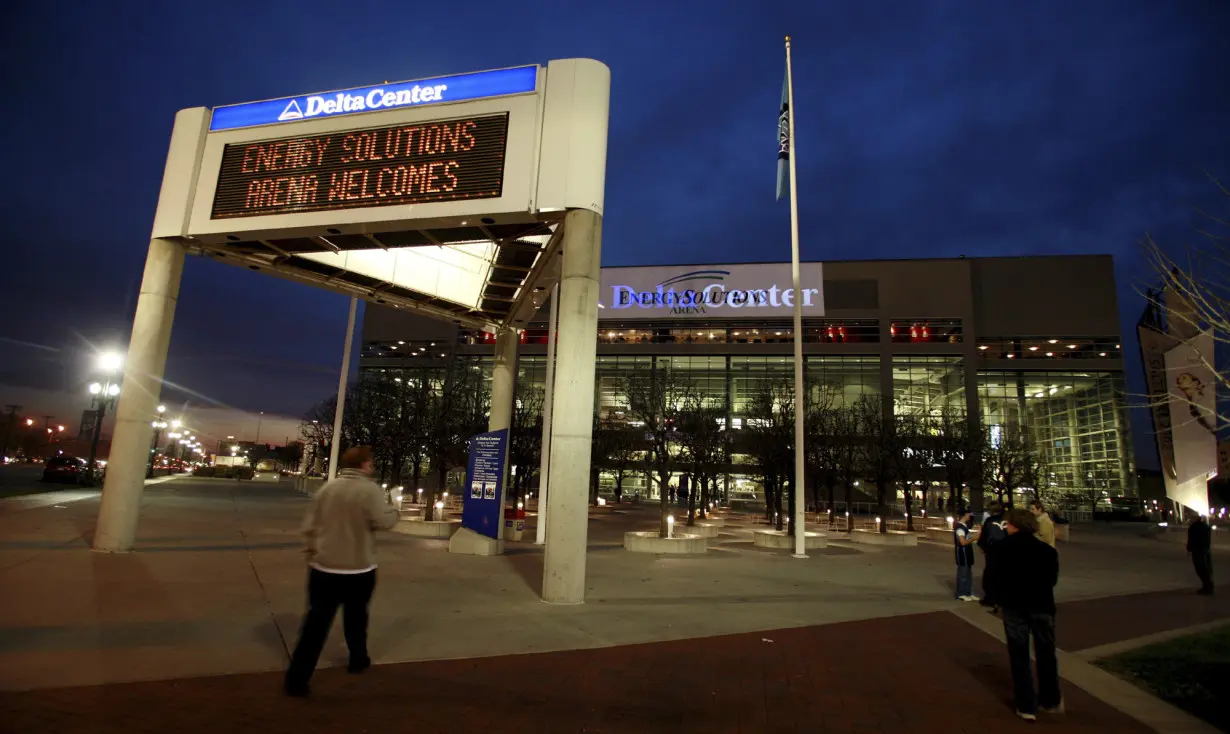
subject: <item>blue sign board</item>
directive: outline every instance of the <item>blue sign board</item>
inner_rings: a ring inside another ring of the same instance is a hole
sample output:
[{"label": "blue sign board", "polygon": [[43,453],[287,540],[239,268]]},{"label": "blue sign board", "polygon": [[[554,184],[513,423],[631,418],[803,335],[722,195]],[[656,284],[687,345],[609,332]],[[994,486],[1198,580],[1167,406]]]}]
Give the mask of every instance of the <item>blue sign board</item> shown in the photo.
[{"label": "blue sign board", "polygon": [[210,126],[210,132],[306,120],[330,118],[359,113],[471,100],[532,92],[536,90],[538,66],[521,67],[356,88],[320,94],[290,97],[218,107],[213,110]]},{"label": "blue sign board", "polygon": [[471,437],[463,499],[462,526],[493,539],[499,537],[499,529],[503,519],[503,486],[506,454],[509,430],[503,429]]}]

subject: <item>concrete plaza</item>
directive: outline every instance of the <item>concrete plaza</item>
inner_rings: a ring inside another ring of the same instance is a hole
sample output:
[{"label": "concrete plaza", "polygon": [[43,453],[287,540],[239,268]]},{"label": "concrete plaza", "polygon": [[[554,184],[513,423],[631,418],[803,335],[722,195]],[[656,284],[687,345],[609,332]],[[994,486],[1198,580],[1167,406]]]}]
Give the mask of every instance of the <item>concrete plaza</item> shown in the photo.
[{"label": "concrete plaza", "polygon": [[[106,731],[105,722],[128,721],[126,731],[199,730],[235,723],[277,732],[318,719],[440,731],[449,719],[465,730],[504,720],[512,731],[726,731],[985,730],[987,715],[1012,728],[1006,654],[994,637],[997,620],[979,609],[952,601],[952,553],[948,543],[924,543],[916,548],[881,548],[835,542],[805,560],[752,547],[750,523],[734,522],[703,557],[633,555],[620,548],[624,531],[655,527],[654,507],[597,508],[591,517],[586,605],[550,607],[539,600],[543,553],[530,543],[511,543],[506,556],[489,558],[448,554],[444,544],[391,533],[381,538],[379,579],[372,611],[370,647],[378,667],[359,679],[323,669],[312,702],[281,700],[277,685],[304,606],[304,570],[296,529],[307,501],[285,485],[178,479],[147,488],[136,553],[117,555],[92,553],[87,545],[98,509],[97,493],[74,490],[0,502],[0,721],[26,722],[20,731]],[[1192,595],[1195,580],[1181,543],[1143,537],[1139,528],[1077,527],[1071,543],[1061,547],[1059,645],[1071,653],[1230,617],[1230,604]],[[1056,730],[1183,731],[1104,692],[1109,683],[1072,654],[1062,661],[1071,710]],[[321,665],[337,667],[346,657],[340,633],[333,634]]]}]

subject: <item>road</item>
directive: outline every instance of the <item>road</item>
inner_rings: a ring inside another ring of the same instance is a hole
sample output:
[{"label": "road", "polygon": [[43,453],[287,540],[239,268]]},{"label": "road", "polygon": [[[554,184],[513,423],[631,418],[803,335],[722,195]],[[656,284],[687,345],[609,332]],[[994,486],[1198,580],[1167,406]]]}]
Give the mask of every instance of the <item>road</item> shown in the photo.
[{"label": "road", "polygon": [[74,485],[42,483],[41,480],[43,469],[42,465],[18,464],[0,466],[0,497],[7,497],[51,491],[68,488]]}]

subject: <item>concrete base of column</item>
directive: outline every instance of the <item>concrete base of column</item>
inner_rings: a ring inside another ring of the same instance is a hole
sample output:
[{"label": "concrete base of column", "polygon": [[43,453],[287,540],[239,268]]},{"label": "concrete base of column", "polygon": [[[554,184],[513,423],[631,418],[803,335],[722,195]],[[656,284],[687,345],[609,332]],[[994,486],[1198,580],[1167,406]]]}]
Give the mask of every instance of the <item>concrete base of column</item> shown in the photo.
[{"label": "concrete base of column", "polygon": [[501,555],[504,551],[504,540],[487,537],[467,528],[460,528],[451,538],[449,544],[449,552],[452,553],[485,556]]},{"label": "concrete base of column", "polygon": [[589,474],[590,470],[601,250],[601,216],[588,210],[572,210],[567,213],[564,224],[563,257],[559,290],[559,310],[550,452],[550,490],[547,502],[547,522],[542,600],[556,604],[579,604],[584,602],[586,568]]}]

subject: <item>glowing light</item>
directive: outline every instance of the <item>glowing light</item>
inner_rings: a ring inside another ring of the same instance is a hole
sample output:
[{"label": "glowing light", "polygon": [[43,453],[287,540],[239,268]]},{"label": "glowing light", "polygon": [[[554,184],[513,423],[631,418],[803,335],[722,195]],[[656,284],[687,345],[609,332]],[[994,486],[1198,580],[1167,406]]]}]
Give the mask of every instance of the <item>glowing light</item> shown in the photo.
[{"label": "glowing light", "polygon": [[118,352],[109,351],[98,355],[97,362],[98,369],[106,373],[113,373],[119,370],[123,364],[123,358]]}]

